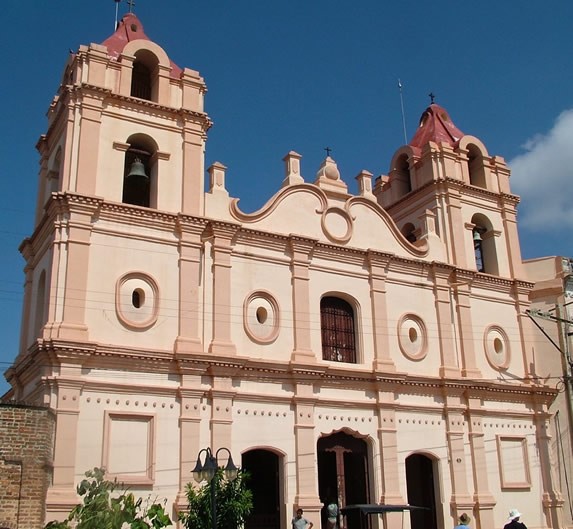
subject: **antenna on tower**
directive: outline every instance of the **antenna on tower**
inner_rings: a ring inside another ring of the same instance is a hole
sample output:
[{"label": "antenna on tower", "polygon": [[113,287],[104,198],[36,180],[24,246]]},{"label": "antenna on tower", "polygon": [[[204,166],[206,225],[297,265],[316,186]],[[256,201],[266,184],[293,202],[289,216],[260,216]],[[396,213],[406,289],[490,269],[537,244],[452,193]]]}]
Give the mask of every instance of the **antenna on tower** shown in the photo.
[{"label": "antenna on tower", "polygon": [[401,107],[402,119],[404,136],[405,144],[408,144],[406,128],[405,115],[403,98],[402,85],[401,81],[398,77],[398,85],[400,97]]},{"label": "antenna on tower", "polygon": [[114,0],[116,5],[115,6],[115,20],[114,31],[117,29],[118,25],[118,7],[121,0]]}]

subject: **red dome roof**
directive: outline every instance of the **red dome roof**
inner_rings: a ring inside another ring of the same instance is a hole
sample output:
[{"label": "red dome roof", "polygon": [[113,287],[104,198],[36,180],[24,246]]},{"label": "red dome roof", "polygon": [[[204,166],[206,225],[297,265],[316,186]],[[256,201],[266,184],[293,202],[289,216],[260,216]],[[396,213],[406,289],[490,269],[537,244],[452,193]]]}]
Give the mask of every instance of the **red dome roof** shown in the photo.
[{"label": "red dome roof", "polygon": [[[115,32],[102,43],[108,50],[108,55],[115,59],[119,58],[125,47],[130,41],[141,39],[151,41],[146,35],[142,25],[134,13],[129,13],[124,15]],[[182,71],[176,64],[170,61],[171,71],[170,76],[173,78],[179,78]]]},{"label": "red dome roof", "polygon": [[421,117],[419,126],[409,145],[413,147],[421,148],[429,142],[447,143],[454,147],[465,134],[457,128],[451,120],[447,111],[442,107],[433,102],[424,112]]}]

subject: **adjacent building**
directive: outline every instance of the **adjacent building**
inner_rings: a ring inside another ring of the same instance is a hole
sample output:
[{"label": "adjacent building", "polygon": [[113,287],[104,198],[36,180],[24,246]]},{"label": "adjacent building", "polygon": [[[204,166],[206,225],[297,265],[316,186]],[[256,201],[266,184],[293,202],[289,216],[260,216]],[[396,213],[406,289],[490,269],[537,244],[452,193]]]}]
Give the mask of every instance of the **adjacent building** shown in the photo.
[{"label": "adjacent building", "polygon": [[[356,175],[358,194],[351,194],[334,158],[327,156],[311,179],[299,153],[290,151],[276,169],[277,191],[258,212],[244,213],[226,189],[226,167],[218,162],[210,166],[205,187],[204,151],[211,122],[204,108],[205,82],[197,71],[175,65],[162,47],[147,37],[139,19],[130,12],[105,42],[83,46],[69,56],[59,89],[49,108],[47,130],[38,143],[41,161],[34,233],[21,244],[26,276],[20,353],[6,375],[14,398],[49,406],[56,418],[52,480],[46,496],[46,519],[63,517],[77,501],[75,486],[86,470],[99,465],[139,494],[165,497],[173,513],[185,508],[185,487],[202,448],[226,448],[253,476],[255,511],[246,528],[286,529],[297,506],[318,525],[324,504],[333,499],[341,506],[358,503],[412,504],[430,507],[410,520],[414,529],[448,529],[462,511],[472,514],[475,529],[503,526],[509,508],[519,507],[529,528],[563,527],[563,502],[553,470],[551,407],[559,389],[538,376],[542,342],[534,342],[535,327],[526,313],[533,285],[522,265],[516,219],[517,196],[510,193],[509,170],[502,157],[490,155],[481,140],[458,129],[446,109],[433,102],[424,112],[412,141],[396,150],[387,176],[375,177],[364,169]],[[402,515],[388,514],[389,528],[403,525]],[[226,449],[218,455],[226,463]]]}]

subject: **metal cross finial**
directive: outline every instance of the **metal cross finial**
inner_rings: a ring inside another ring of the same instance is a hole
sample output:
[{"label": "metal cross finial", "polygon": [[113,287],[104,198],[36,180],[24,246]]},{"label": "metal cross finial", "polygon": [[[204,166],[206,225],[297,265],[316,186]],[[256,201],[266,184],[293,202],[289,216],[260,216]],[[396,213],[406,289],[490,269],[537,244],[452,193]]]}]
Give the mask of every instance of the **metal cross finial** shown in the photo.
[{"label": "metal cross finial", "polygon": [[431,100],[431,104],[434,104],[435,97],[436,97],[434,93],[432,92],[431,92],[428,94]]},{"label": "metal cross finial", "polygon": [[327,157],[331,157],[330,156],[332,149],[329,147],[324,148],[325,152],[326,150],[327,156]]},{"label": "metal cross finial", "polygon": [[126,0],[128,5],[129,5],[129,13],[132,13],[132,9],[135,5],[135,1],[133,0]]}]

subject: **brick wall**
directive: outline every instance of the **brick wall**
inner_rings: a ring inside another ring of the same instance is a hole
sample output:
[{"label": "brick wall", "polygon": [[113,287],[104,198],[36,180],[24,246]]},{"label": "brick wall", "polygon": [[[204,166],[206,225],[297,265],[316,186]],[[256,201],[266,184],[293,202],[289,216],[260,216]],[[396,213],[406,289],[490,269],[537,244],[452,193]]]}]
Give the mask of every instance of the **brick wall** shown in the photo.
[{"label": "brick wall", "polygon": [[50,478],[55,422],[55,416],[48,408],[15,403],[0,402],[0,528],[19,529],[41,529],[44,524],[46,494]]}]

